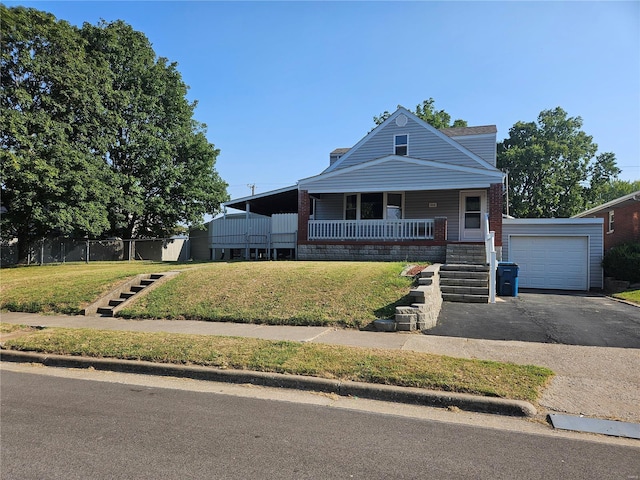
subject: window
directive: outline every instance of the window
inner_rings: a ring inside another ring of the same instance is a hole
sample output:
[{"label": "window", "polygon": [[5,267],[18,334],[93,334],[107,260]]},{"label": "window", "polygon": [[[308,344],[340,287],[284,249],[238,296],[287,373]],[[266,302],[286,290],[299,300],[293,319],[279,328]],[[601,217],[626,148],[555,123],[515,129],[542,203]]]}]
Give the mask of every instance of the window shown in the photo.
[{"label": "window", "polygon": [[465,199],[465,212],[464,229],[479,229],[481,226],[481,198],[478,196],[467,196]]},{"label": "window", "polygon": [[373,219],[383,219],[383,193],[363,193],[361,196],[360,218],[364,220]]},{"label": "window", "polygon": [[606,233],[610,233],[614,232],[614,214],[615,212],[613,210],[608,212],[608,232]]},{"label": "window", "polygon": [[387,193],[387,210],[386,219],[402,219],[402,194],[398,193]]},{"label": "window", "polygon": [[390,193],[376,192],[371,193],[345,194],[344,215],[345,220],[362,220],[387,219],[402,219],[403,193]]},{"label": "window", "polygon": [[402,135],[395,135],[394,140],[394,151],[395,155],[399,155],[406,156],[408,153],[408,137],[407,133]]},{"label": "window", "polygon": [[353,220],[357,219],[357,199],[358,195],[356,194],[346,195],[345,204],[345,220]]}]

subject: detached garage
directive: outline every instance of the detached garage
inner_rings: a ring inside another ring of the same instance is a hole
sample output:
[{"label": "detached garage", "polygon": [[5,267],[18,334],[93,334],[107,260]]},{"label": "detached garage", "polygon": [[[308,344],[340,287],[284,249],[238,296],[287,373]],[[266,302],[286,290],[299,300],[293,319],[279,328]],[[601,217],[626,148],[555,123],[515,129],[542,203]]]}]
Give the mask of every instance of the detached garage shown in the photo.
[{"label": "detached garage", "polygon": [[603,273],[601,265],[603,253],[603,223],[601,219],[503,219],[503,260],[519,264],[519,288],[578,290],[601,289],[603,285]]}]

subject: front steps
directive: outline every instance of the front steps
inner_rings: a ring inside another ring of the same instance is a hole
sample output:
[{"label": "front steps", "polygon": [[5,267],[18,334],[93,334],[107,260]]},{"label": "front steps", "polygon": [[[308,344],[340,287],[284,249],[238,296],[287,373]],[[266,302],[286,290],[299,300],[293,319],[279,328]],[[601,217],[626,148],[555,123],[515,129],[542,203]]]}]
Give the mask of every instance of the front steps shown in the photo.
[{"label": "front steps", "polygon": [[440,288],[443,301],[471,303],[489,303],[489,268],[486,264],[485,245],[461,244],[448,244],[446,254],[447,264],[440,266]]},{"label": "front steps", "polygon": [[121,310],[125,305],[131,299],[145,294],[154,287],[179,273],[180,272],[168,272],[164,273],[139,275],[132,279],[120,285],[110,292],[102,297],[84,310],[84,315],[99,315],[105,317],[113,317],[117,311]]}]

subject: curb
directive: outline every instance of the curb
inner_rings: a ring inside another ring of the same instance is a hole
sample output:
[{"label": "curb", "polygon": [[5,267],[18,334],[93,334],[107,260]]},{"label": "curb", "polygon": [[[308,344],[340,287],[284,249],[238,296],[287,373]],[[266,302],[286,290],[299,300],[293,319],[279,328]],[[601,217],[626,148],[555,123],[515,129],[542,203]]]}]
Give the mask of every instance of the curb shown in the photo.
[{"label": "curb", "polygon": [[6,350],[2,349],[0,353],[0,361],[24,363],[40,363],[46,366],[73,368],[92,368],[100,370],[163,376],[170,376],[229,383],[245,384],[313,391],[378,400],[437,407],[455,407],[467,411],[522,417],[533,417],[538,413],[530,402],[467,394],[435,391],[409,387],[401,387],[346,381],[333,380],[307,376],[240,370],[226,370],[202,366],[166,364],[142,361],[58,355]]}]

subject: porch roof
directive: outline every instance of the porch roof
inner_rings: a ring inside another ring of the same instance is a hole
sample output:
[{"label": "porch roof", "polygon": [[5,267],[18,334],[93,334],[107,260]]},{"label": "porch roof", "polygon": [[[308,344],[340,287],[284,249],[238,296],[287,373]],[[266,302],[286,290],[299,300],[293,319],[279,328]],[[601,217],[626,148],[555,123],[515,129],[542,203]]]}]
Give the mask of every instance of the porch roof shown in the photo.
[{"label": "porch roof", "polygon": [[297,213],[298,208],[298,187],[295,185],[279,189],[261,193],[224,202],[223,206],[240,210],[246,210],[247,203],[249,204],[250,212],[268,216],[275,214],[286,213]]},{"label": "porch roof", "polygon": [[310,193],[337,193],[379,191],[412,191],[487,188],[492,184],[503,182],[504,175],[500,170],[458,166],[435,161],[418,159],[404,156],[390,155],[342,169],[322,173],[316,176],[300,180],[297,186],[302,190],[306,190]]}]

